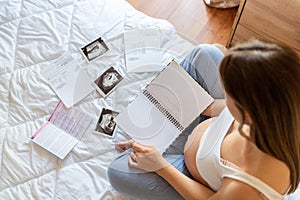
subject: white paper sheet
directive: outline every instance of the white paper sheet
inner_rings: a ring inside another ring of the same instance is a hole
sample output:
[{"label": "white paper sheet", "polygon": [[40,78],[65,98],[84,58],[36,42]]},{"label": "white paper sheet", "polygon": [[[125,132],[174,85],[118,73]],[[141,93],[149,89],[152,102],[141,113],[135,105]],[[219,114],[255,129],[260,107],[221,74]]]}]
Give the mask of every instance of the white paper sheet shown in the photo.
[{"label": "white paper sheet", "polygon": [[34,142],[50,152],[55,155],[61,159],[65,159],[64,158],[72,149],[79,141],[77,138],[73,137],[49,122],[46,122],[39,131],[39,133],[33,140]]},{"label": "white paper sheet", "polygon": [[79,109],[75,107],[68,109],[67,110],[60,100],[50,117],[48,121],[43,124],[33,135],[31,139],[37,144],[47,150],[61,159],[63,159],[74,147],[81,139],[83,135],[86,131],[92,121],[92,117],[84,113]]},{"label": "white paper sheet", "polygon": [[135,30],[132,30],[124,33],[124,40],[125,48],[126,62],[127,72],[154,72],[161,71],[164,66],[162,63],[163,57],[163,53],[159,46],[161,46],[160,41],[160,35],[158,29],[139,29]]},{"label": "white paper sheet", "polygon": [[54,61],[51,65],[47,66],[43,69],[41,73],[46,79],[49,83],[52,88],[63,102],[67,108],[69,108],[81,100],[94,90],[95,90],[92,84],[93,80],[88,74],[85,69],[81,68],[79,62],[75,59],[74,59],[69,55],[63,55],[58,59]]}]

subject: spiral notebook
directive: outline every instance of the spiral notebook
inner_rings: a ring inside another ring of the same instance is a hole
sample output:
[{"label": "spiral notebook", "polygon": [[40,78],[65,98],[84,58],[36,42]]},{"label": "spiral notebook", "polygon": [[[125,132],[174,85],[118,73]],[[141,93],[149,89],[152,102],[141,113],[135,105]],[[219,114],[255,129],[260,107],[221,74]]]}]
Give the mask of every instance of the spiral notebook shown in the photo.
[{"label": "spiral notebook", "polygon": [[121,112],[118,115],[115,120],[119,127],[135,140],[143,144],[155,146],[162,154],[169,146],[189,124],[213,102],[213,99],[177,62],[173,61],[165,67],[143,91],[142,93]]}]

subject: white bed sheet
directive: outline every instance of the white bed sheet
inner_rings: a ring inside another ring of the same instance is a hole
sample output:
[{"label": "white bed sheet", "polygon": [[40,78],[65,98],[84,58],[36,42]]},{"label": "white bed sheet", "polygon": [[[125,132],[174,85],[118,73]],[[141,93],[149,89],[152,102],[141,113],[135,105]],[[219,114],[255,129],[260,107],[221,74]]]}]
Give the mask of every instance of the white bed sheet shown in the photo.
[{"label": "white bed sheet", "polygon": [[[93,132],[97,121],[100,110],[104,107],[119,111],[125,108],[126,106],[157,73],[151,72],[126,74],[126,67],[124,59],[124,42],[123,33],[130,30],[149,28],[160,28],[167,32],[161,39],[163,48],[173,51],[178,57],[184,56],[193,46],[176,35],[174,27],[167,21],[152,18],[136,10],[124,0],[66,0],[62,1],[50,0],[37,1],[33,0],[10,0],[8,1],[0,1],[0,167],[0,199],[99,199],[107,190],[111,190],[106,173],[107,167],[115,155],[114,140]],[[93,124],[79,143],[63,161],[59,159],[30,140],[31,135],[46,121],[53,110],[59,99],[48,83],[41,75],[41,70],[65,53],[70,53],[73,57],[84,60],[78,49],[101,35],[110,49],[102,58],[90,64],[85,63],[81,67],[87,70],[90,76],[96,78],[108,65],[113,65],[126,77],[116,90],[103,100],[95,90],[76,105],[88,113],[95,119]],[[118,129],[115,141],[125,137]],[[170,55],[170,53],[164,51],[164,55]],[[182,53],[177,55],[176,50]]]},{"label": "white bed sheet", "polygon": [[[113,144],[116,140],[120,140],[126,137],[121,130],[117,130],[117,137],[113,140],[93,132],[100,110],[104,107],[119,111],[123,109],[131,102],[147,83],[155,77],[156,72],[133,73],[127,74],[124,58],[124,32],[139,29],[158,28],[160,32],[160,49],[163,54],[163,62],[166,63],[170,57],[175,57],[179,62],[194,46],[176,34],[174,27],[168,21],[152,18],[136,10],[124,0],[66,0],[62,1],[50,0],[37,1],[33,0],[8,0],[0,2],[0,168],[0,199],[99,199],[107,191],[112,189],[108,181],[106,173],[107,167],[116,154]],[[110,49],[102,58],[90,64],[83,64],[82,68],[87,70],[88,74],[95,78],[109,66],[114,65],[125,78],[115,91],[103,100],[95,90],[80,102],[76,106],[93,116],[94,122],[82,139],[65,159],[61,160],[35,144],[30,139],[31,135],[46,121],[53,110],[59,99],[48,83],[41,75],[41,70],[65,53],[70,53],[74,58],[83,59],[78,49],[100,36],[106,41]],[[294,195],[293,199],[297,199],[298,195]]]}]

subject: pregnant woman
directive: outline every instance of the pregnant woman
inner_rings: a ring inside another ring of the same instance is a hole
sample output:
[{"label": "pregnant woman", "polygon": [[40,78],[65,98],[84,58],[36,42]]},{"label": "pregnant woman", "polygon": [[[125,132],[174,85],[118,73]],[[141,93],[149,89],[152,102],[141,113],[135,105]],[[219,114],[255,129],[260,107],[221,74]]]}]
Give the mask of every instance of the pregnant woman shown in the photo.
[{"label": "pregnant woman", "polygon": [[116,143],[116,148],[122,152],[111,164],[108,170],[109,179],[112,185],[117,191],[138,199],[241,199],[283,199],[285,195],[291,193],[297,189],[300,178],[300,84],[300,64],[299,57],[289,48],[276,44],[259,41],[254,41],[233,47],[225,56],[214,45],[200,45],[192,51],[181,65],[215,100],[174,142],[162,156],[154,147],[141,144],[131,140]]}]

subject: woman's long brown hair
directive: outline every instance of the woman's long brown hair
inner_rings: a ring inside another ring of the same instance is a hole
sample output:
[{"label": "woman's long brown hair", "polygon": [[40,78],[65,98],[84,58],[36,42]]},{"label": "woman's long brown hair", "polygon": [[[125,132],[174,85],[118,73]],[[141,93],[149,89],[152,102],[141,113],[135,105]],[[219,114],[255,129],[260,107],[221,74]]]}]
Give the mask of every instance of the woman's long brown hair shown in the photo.
[{"label": "woman's long brown hair", "polygon": [[254,142],[259,149],[268,154],[284,162],[288,167],[290,171],[290,176],[291,186],[289,194],[296,190],[300,180],[300,63],[299,58],[295,52],[284,46],[277,44],[255,40],[248,43],[239,45],[231,49],[230,53],[225,56],[220,65],[220,75],[225,90],[228,95],[235,100],[237,106],[245,121],[245,111],[249,113],[252,121],[250,132],[250,140]]}]

